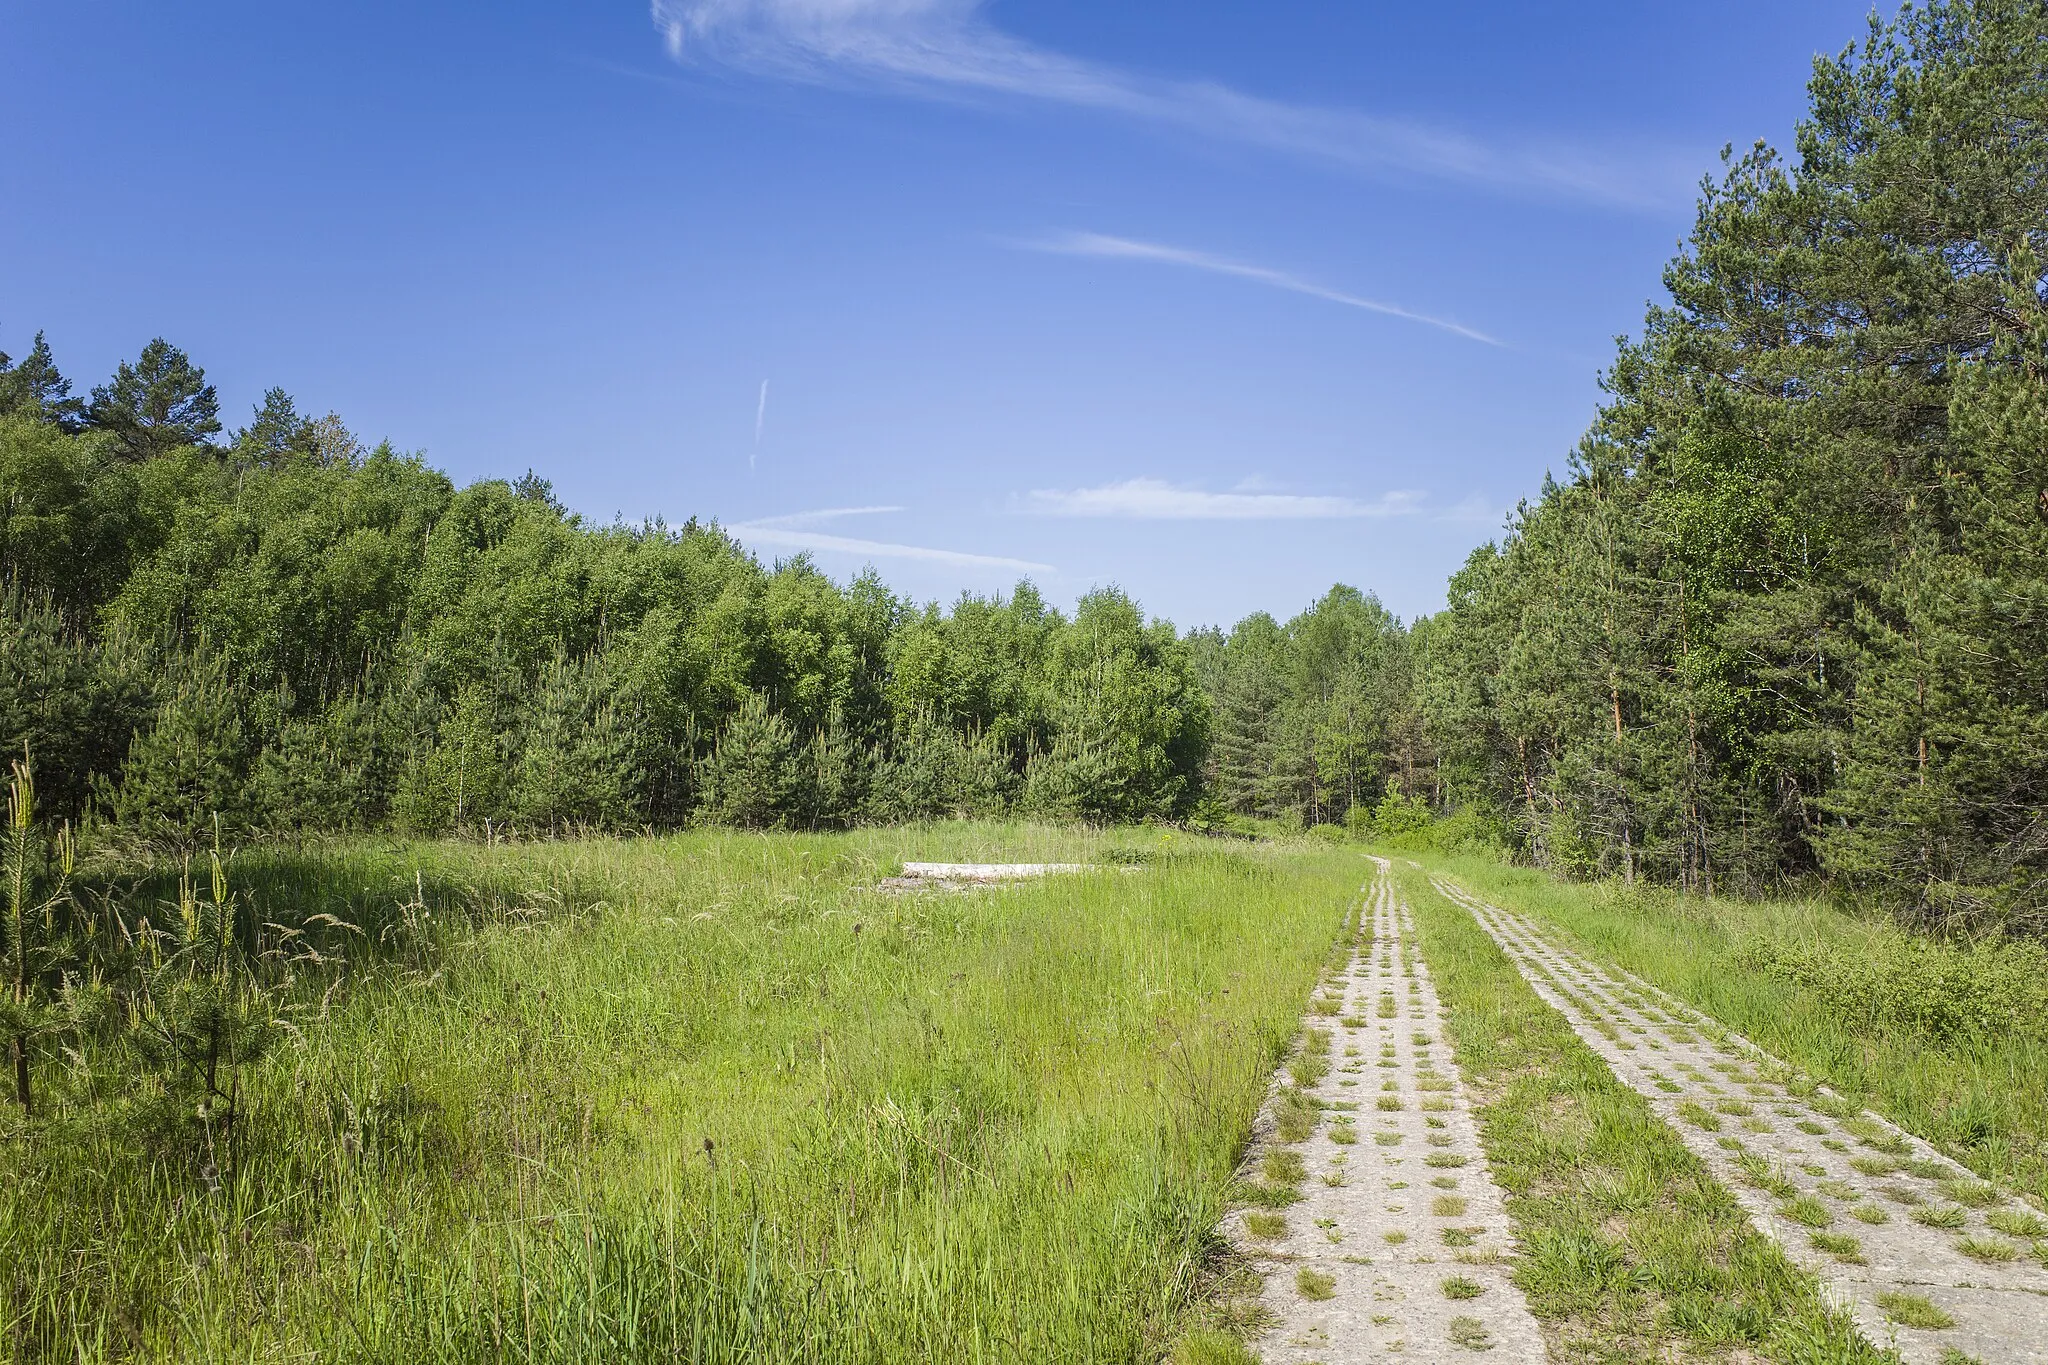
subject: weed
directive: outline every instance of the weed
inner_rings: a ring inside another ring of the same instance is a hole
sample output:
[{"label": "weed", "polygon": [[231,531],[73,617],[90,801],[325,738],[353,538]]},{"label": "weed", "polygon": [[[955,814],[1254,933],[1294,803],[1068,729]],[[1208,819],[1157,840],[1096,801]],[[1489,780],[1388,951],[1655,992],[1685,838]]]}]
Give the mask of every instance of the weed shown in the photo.
[{"label": "weed", "polygon": [[1802,1195],[1785,1202],[1778,1207],[1780,1214],[1790,1220],[1811,1228],[1824,1228],[1832,1224],[1833,1216],[1829,1209],[1820,1200],[1809,1195]]},{"label": "weed", "polygon": [[1233,1186],[1232,1193],[1238,1203],[1270,1209],[1282,1209],[1300,1201],[1303,1197],[1298,1185],[1254,1182],[1246,1182]]},{"label": "weed", "polygon": [[1446,1190],[1457,1189],[1460,1183],[1458,1177],[1446,1176],[1437,1176],[1430,1179],[1429,1183],[1434,1187]]},{"label": "weed", "polygon": [[1484,1292],[1482,1286],[1475,1281],[1461,1276],[1452,1276],[1440,1282],[1440,1290],[1444,1297],[1456,1301],[1470,1300],[1478,1297]]},{"label": "weed", "polygon": [[1382,1234],[1383,1240],[1391,1245],[1399,1245],[1405,1243],[1408,1239],[1408,1234],[1402,1229],[1389,1229]]},{"label": "weed", "polygon": [[1461,1154],[1438,1152],[1431,1152],[1424,1159],[1425,1165],[1441,1169],[1450,1169],[1462,1167],[1468,1164],[1468,1158]]},{"label": "weed", "polygon": [[1393,1112],[1400,1111],[1405,1107],[1402,1099],[1397,1095],[1382,1094],[1376,1101],[1376,1108],[1383,1112]]},{"label": "weed", "polygon": [[1452,1342],[1465,1349],[1476,1351],[1491,1350],[1494,1344],[1489,1332],[1482,1322],[1473,1317],[1460,1315],[1452,1318],[1448,1333]]},{"label": "weed", "polygon": [[1442,1218],[1451,1218],[1462,1217],[1468,1208],[1468,1200],[1462,1196],[1444,1195],[1433,1199],[1431,1207],[1431,1215]]},{"label": "weed", "polygon": [[1877,1300],[1880,1308],[1889,1319],[1903,1326],[1926,1330],[1938,1330],[1954,1327],[1954,1318],[1923,1296],[1893,1292],[1879,1294]]},{"label": "weed", "polygon": [[1859,1172],[1872,1177],[1883,1177],[1899,1171],[1901,1167],[1896,1161],[1883,1157],[1858,1155],[1850,1159],[1850,1165]]},{"label": "weed", "polygon": [[1746,1182],[1781,1199],[1792,1199],[1796,1193],[1796,1187],[1775,1164],[1765,1157],[1754,1153],[1744,1152],[1736,1160]]},{"label": "weed", "polygon": [[1297,1290],[1303,1298],[1313,1301],[1327,1301],[1335,1297],[1335,1277],[1303,1265],[1297,1272],[1295,1282]]},{"label": "weed", "polygon": [[1289,1087],[1281,1091],[1275,1118],[1276,1138],[1283,1143],[1298,1143],[1306,1141],[1313,1133],[1320,1119],[1320,1111],[1311,1099],[1295,1088]]},{"label": "weed", "polygon": [[1948,1198],[1959,1204],[1973,1208],[1986,1208],[2001,1203],[2002,1196],[1995,1187],[1987,1183],[1970,1180],[1948,1180],[1941,1183],[1941,1188]]},{"label": "weed", "polygon": [[1858,1205],[1850,1210],[1851,1216],[1869,1225],[1881,1225],[1890,1221],[1890,1216],[1883,1208],[1866,1203]]},{"label": "weed", "polygon": [[1958,1238],[1955,1244],[1956,1249],[1963,1254],[1979,1261],[1990,1263],[2008,1263],[2018,1259],[2019,1249],[2010,1243],[1996,1238],[1983,1238],[1972,1236]]},{"label": "weed", "polygon": [[1967,1225],[1967,1214],[1962,1208],[1933,1206],[1916,1207],[1911,1216],[1914,1221],[1928,1227],[1949,1230],[1961,1229]]},{"label": "weed", "polygon": [[1828,1253],[1840,1261],[1849,1264],[1865,1264],[1865,1259],[1861,1253],[1860,1242],[1855,1237],[1844,1234],[1817,1231],[1809,1234],[1809,1242],[1814,1248]]},{"label": "weed", "polygon": [[1238,1338],[1222,1331],[1198,1330],[1182,1335],[1166,1358],[1166,1365],[1258,1365],[1258,1360]]},{"label": "weed", "polygon": [[1299,1152],[1288,1150],[1276,1150],[1266,1153],[1262,1163],[1263,1172],[1267,1179],[1282,1184],[1299,1184],[1306,1176],[1305,1161]]},{"label": "weed", "polygon": [[1993,1229],[2011,1236],[2030,1239],[2048,1238],[2048,1221],[2030,1212],[2007,1210],[1998,1210],[1987,1215],[1987,1221]]},{"label": "weed", "polygon": [[1677,1112],[1682,1119],[1695,1126],[1710,1132],[1718,1131],[1722,1126],[1718,1117],[1694,1101],[1684,1101],[1677,1106]]},{"label": "weed", "polygon": [[1914,1150],[1909,1140],[1874,1120],[1863,1116],[1858,1116],[1844,1121],[1843,1127],[1865,1146],[1892,1156],[1907,1156]]},{"label": "weed", "polygon": [[1287,1235],[1288,1227],[1287,1220],[1283,1214],[1268,1212],[1252,1212],[1245,1215],[1245,1225],[1248,1235],[1262,1241],[1276,1240]]}]

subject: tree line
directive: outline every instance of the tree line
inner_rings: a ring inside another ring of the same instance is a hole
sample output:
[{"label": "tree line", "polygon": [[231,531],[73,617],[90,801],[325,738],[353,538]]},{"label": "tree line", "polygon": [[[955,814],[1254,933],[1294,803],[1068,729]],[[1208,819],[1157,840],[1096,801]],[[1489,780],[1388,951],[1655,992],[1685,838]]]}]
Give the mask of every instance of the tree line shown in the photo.
[{"label": "tree line", "polygon": [[1521,508],[1504,540],[1477,551],[1451,582],[1448,608],[1415,631],[1423,714],[1449,800],[1481,807],[1525,856],[1564,870],[1741,890],[1812,874],[1932,925],[2048,929],[2048,239],[2048,8],[2021,0],[1958,0],[1909,9],[1839,56],[1817,61],[1791,158],[1758,143],[1705,187],[1691,235],[1664,275],[1669,297],[1606,374],[1607,400],[1561,482]]},{"label": "tree line", "polygon": [[1957,0],[1914,7],[1815,69],[1794,153],[1730,153],[1645,324],[1605,375],[1607,399],[1569,464],[1451,579],[1447,609],[1405,627],[1369,595],[1341,585],[1284,624],[1268,614],[1182,635],[1112,588],[1058,612],[1031,585],[938,608],[897,597],[871,572],[837,584],[802,557],[764,567],[714,524],[592,525],[565,511],[539,476],[455,486],[420,457],[358,443],[336,415],[310,420],[276,389],[231,433],[200,367],[161,339],[79,399],[39,335],[20,363],[0,356],[0,740],[34,759],[47,811],[161,843],[301,830],[671,828],[697,820],[801,828],[1009,810],[1088,819],[1401,830],[1433,818],[1560,872],[1745,892],[1816,876],[1929,924],[2048,929],[2048,168],[2048,9],[2025,0]]},{"label": "tree line", "polygon": [[33,759],[47,814],[178,846],[211,839],[216,817],[230,838],[305,830],[663,828],[702,818],[753,826],[827,827],[861,821],[1018,810],[1104,820],[1186,817],[1198,800],[1209,713],[1187,644],[1115,589],[1088,594],[1068,617],[1025,583],[1006,597],[965,597],[946,613],[899,599],[871,573],[838,585],[801,557],[765,568],[713,524],[591,526],[565,510],[538,476],[456,486],[417,456],[360,445],[336,416],[310,421],[274,389],[244,427],[224,434],[214,390],[189,357],[160,339],[80,402],[39,335],[24,361],[0,360],[0,743]]}]

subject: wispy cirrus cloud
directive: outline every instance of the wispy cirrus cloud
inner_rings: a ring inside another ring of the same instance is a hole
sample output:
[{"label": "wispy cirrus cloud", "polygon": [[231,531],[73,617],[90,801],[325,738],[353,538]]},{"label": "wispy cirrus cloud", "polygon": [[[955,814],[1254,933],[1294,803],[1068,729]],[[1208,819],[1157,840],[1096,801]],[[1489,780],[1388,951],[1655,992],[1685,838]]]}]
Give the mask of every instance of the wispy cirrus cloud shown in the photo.
[{"label": "wispy cirrus cloud", "polygon": [[894,513],[906,510],[899,506],[865,506],[811,510],[727,525],[724,529],[743,544],[826,553],[842,553],[866,558],[918,560],[972,568],[1000,569],[1028,573],[1057,573],[1053,565],[1016,558],[844,536],[810,528],[848,517]]},{"label": "wispy cirrus cloud", "polygon": [[1033,490],[1020,501],[1021,510],[1052,516],[1149,520],[1290,520],[1379,518],[1409,515],[1417,511],[1425,495],[1411,490],[1395,490],[1369,500],[1333,495],[1309,495],[1247,490],[1214,492],[1145,477],[1072,490]]},{"label": "wispy cirrus cloud", "polygon": [[1696,168],[1691,159],[1668,151],[1623,153],[1554,143],[1492,141],[1414,121],[1267,99],[1212,82],[1150,78],[1041,47],[1004,33],[982,16],[982,0],[651,0],[651,17],[676,60],[711,59],[786,79],[816,83],[863,84],[914,95],[997,94],[1100,110],[1224,141],[1318,161],[1353,171],[1405,172],[1507,190],[1531,191],[1634,209],[1665,209],[1687,202]]},{"label": "wispy cirrus cloud", "polygon": [[1282,270],[1234,260],[1193,249],[1088,232],[1069,232],[1015,243],[1024,249],[1057,254],[1166,264],[1238,278],[1309,297],[1436,328],[1464,338],[1492,346],[1503,345],[1496,338],[1455,321],[1421,313],[1402,306],[1333,289]]}]

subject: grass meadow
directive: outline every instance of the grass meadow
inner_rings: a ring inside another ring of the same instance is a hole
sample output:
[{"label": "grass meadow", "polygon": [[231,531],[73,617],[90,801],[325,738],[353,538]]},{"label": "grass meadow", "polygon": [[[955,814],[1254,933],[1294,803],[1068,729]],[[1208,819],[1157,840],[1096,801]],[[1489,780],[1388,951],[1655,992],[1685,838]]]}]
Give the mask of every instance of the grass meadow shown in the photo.
[{"label": "grass meadow", "polygon": [[[321,955],[291,992],[291,1037],[241,1078],[248,1118],[219,1169],[61,1112],[35,1137],[0,1129],[0,1354],[13,1361],[612,1361],[1157,1360],[1186,1324],[1222,1254],[1214,1230],[1253,1115],[1368,868],[1356,850],[1216,844],[1161,834],[959,824],[817,837],[723,834],[519,845],[353,843],[244,853],[230,873],[265,918],[292,921]],[[1100,870],[996,891],[882,894],[874,883],[909,858],[1089,861]]]}]

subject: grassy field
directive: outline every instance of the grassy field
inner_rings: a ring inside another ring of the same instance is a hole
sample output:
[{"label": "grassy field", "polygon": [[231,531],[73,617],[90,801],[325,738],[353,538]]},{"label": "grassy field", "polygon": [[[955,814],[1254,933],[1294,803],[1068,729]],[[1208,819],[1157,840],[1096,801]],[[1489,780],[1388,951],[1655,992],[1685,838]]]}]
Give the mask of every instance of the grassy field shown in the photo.
[{"label": "grassy field", "polygon": [[1618,964],[1696,1005],[1773,1053],[1925,1138],[1985,1177],[2001,1181],[2048,1208],[2048,953],[2032,943],[1947,944],[1902,931],[1882,919],[1863,919],[1819,901],[1739,901],[1681,897],[1668,890],[1560,883],[1539,872],[1484,860],[1423,858],[1484,896],[1564,929],[1575,944],[1599,959]]},{"label": "grassy field", "polygon": [[[1367,868],[1355,850],[1213,845],[1150,834],[948,825],[825,837],[722,835],[501,847],[364,844],[243,856],[232,872],[266,917],[315,921],[319,940],[355,959],[301,980],[290,1040],[244,1077],[252,1117],[226,1170],[195,1170],[190,1154],[141,1152],[117,1127],[61,1117],[33,1141],[17,1130],[0,1137],[0,1354],[15,1360],[1157,1360],[1180,1329],[1219,1253],[1213,1232],[1249,1122]],[[873,884],[903,858],[1090,861],[1102,870],[1011,890],[889,895]]]},{"label": "grassy field", "polygon": [[1506,1192],[1522,1255],[1514,1277],[1544,1327],[1554,1360],[1578,1362],[1648,1361],[1687,1357],[1739,1361],[1763,1357],[1790,1365],[1840,1365],[1884,1359],[1862,1344],[1846,1321],[1825,1309],[1816,1285],[1750,1225],[1739,1205],[1636,1094],[1623,1086],[1552,1008],[1540,1000],[1469,914],[1433,891],[1425,874],[1397,861],[1397,875],[1414,911],[1419,939],[1449,1014],[1447,1025],[1458,1063],[1480,1100],[1482,1136],[1495,1177]]}]

